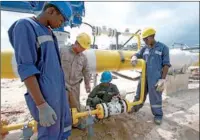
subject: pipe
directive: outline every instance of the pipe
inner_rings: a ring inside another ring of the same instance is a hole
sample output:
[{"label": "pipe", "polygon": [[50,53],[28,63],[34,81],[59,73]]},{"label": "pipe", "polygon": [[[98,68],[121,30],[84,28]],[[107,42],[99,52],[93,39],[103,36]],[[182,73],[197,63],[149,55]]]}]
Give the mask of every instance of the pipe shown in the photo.
[{"label": "pipe", "polygon": [[31,128],[32,128],[33,132],[37,132],[37,122],[34,120],[31,121],[27,123],[12,124],[11,125],[1,124],[2,125],[0,129],[1,134],[5,134],[10,131],[15,130],[21,129],[25,126],[27,126]]},{"label": "pipe", "polygon": [[133,106],[138,105],[143,103],[144,97],[145,84],[146,80],[146,65],[145,61],[141,61],[142,65],[141,63],[142,67],[141,82],[141,90],[140,97],[139,101],[136,101],[129,104],[129,106]]},{"label": "pipe", "polygon": [[[121,57],[118,50],[102,50],[91,49],[84,51],[84,53],[88,59],[90,71],[95,73],[102,72],[106,70],[114,71],[127,70],[133,69],[129,59],[130,59],[133,54],[137,52],[133,51],[121,51],[121,53],[126,60],[125,62],[121,62]],[[7,79],[19,78],[19,76],[17,70],[17,65],[13,51],[9,50],[10,51],[2,51],[1,54],[1,78],[9,78]],[[141,64],[140,64],[133,68],[135,69],[141,69]]]}]

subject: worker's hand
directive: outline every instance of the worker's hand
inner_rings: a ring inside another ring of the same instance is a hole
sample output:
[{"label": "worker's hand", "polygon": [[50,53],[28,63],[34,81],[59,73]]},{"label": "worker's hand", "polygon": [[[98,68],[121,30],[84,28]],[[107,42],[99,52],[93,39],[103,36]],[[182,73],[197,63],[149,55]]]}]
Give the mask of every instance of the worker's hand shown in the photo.
[{"label": "worker's hand", "polygon": [[164,79],[159,79],[155,86],[156,86],[156,91],[160,92],[164,92],[163,91],[165,87],[166,80]]},{"label": "worker's hand", "polygon": [[134,66],[138,65],[137,64],[137,58],[134,54],[134,56],[132,56],[131,60],[131,64]]},{"label": "worker's hand", "polygon": [[86,92],[89,93],[91,92],[91,89],[90,84],[86,85],[85,84]]},{"label": "worker's hand", "polygon": [[20,136],[19,140],[30,140],[30,139],[33,134],[33,130],[31,129],[33,128],[25,127],[21,130],[23,131],[21,135]]},{"label": "worker's hand", "polygon": [[54,122],[57,120],[57,116],[55,112],[48,104],[48,102],[47,104],[46,102],[38,106],[37,107],[39,111],[39,121],[40,125],[44,127],[48,127],[56,123]]}]

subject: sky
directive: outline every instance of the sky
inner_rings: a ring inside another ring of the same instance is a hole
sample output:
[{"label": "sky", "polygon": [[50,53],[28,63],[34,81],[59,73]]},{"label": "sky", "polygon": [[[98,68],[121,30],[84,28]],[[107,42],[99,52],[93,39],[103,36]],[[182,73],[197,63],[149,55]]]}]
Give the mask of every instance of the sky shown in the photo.
[{"label": "sky", "polygon": [[[133,33],[139,29],[143,29],[146,27],[152,27],[156,29],[156,40],[164,43],[169,46],[174,42],[183,43],[190,45],[199,44],[199,2],[85,2],[85,16],[82,20],[96,26],[105,26],[115,28],[119,31],[123,31],[127,28]],[[30,16],[29,14],[25,14],[12,12],[1,11],[1,48],[11,48],[10,44],[8,40],[7,31],[8,29],[15,20],[25,17]],[[76,36],[78,33],[85,32],[89,33],[91,36],[91,28],[85,25],[82,25],[78,28],[64,28],[68,31],[70,31],[71,35],[70,41],[72,42],[75,41]],[[115,39],[105,36],[101,36],[96,38],[96,43],[100,46],[107,47],[111,43],[115,43]],[[120,37],[119,42],[123,43],[130,37]],[[134,40],[129,43],[136,42]]]}]

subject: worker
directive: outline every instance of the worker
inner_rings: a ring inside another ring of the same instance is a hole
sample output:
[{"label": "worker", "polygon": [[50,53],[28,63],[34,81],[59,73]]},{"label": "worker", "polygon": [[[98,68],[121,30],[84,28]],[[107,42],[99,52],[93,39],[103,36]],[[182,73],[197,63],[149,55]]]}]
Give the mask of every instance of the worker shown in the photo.
[{"label": "worker", "polygon": [[72,16],[72,10],[69,3],[65,2],[50,1],[45,3],[45,5],[41,13],[36,17],[25,18],[18,20],[10,27],[8,31],[9,39],[11,44],[14,49],[17,65],[18,71],[21,81],[25,83],[27,89],[27,93],[25,95],[25,99],[32,117],[38,122],[37,128],[38,130],[38,140],[62,140],[66,139],[70,136],[71,132],[71,126],[72,122],[71,113],[66,95],[64,78],[64,74],[61,66],[60,57],[57,40],[51,29],[58,28],[64,24],[68,23]]},{"label": "worker", "polygon": [[112,102],[110,101],[114,98],[112,97],[117,97],[121,98],[120,97],[119,91],[116,85],[111,83],[112,79],[112,76],[110,72],[108,71],[104,71],[101,76],[100,82],[101,82],[100,84],[95,87],[89,95],[87,100],[86,103],[86,108],[87,110],[91,109],[95,109],[97,104],[104,103]]},{"label": "worker", "polygon": [[60,50],[62,65],[65,75],[65,82],[66,90],[68,91],[70,107],[73,108],[77,108],[78,111],[81,111],[80,100],[80,85],[84,78],[85,88],[87,93],[89,93],[91,91],[90,82],[91,74],[89,68],[88,61],[86,57],[83,53],[85,50],[90,48],[91,43],[91,39],[89,35],[85,33],[80,33],[76,38],[76,39],[75,43],[71,46],[67,48],[66,47],[60,48]]},{"label": "worker", "polygon": [[[136,53],[132,56],[131,61],[132,65],[136,66],[138,58],[139,59],[144,59],[146,62],[146,80],[144,98],[143,103],[139,105],[134,106],[133,105],[132,112],[137,112],[143,105],[146,99],[147,93],[149,93],[149,97],[150,101],[151,109],[154,116],[154,120],[155,124],[160,125],[162,122],[163,115],[162,106],[162,93],[164,89],[166,80],[166,76],[168,72],[169,67],[171,66],[169,56],[169,48],[164,44],[160,42],[155,40],[155,36],[156,32],[155,29],[151,28],[147,28],[143,30],[142,34],[142,38],[145,43],[145,46],[140,49],[139,52]],[[138,101],[140,99],[140,95],[141,89],[140,90],[141,84],[141,80],[138,84],[136,95],[134,101]]]}]

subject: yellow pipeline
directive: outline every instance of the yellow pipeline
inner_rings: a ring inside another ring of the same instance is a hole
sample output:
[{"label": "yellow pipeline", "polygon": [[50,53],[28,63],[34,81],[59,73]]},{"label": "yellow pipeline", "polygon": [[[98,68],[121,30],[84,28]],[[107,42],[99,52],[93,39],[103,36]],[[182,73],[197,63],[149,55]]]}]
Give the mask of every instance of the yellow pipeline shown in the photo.
[{"label": "yellow pipeline", "polygon": [[[130,103],[128,103],[128,106],[133,106],[138,105],[142,103],[143,103],[144,97],[144,92],[145,86],[146,82],[145,84],[146,80],[146,64],[144,60],[140,61],[142,63],[141,66],[142,64],[142,68],[141,83],[141,88],[140,97],[139,101],[134,102]],[[128,111],[130,111],[129,109]]]},{"label": "yellow pipeline", "polygon": [[[121,59],[119,53],[119,51],[107,50],[86,50],[90,52],[88,53],[86,53],[86,55],[89,61],[89,64],[94,63],[96,64],[96,67],[94,68],[95,72],[101,72],[105,70],[116,71],[124,70],[128,70],[132,69],[132,67],[129,61],[125,61],[125,63],[121,63]],[[16,73],[17,70],[16,65],[15,58],[13,57],[14,55],[13,50],[3,50],[3,52],[1,52],[1,78],[5,78],[9,79],[18,78],[18,76]],[[133,54],[137,52],[135,51],[122,51],[122,53],[125,59],[130,59]],[[137,33],[131,35],[134,36],[135,36],[137,40],[138,50],[140,49],[141,45],[140,35]],[[138,66],[140,67],[135,67],[136,69],[142,67]]]},{"label": "yellow pipeline", "polygon": [[[96,72],[101,72],[106,70],[115,71],[128,70],[133,69],[132,65],[131,65],[130,61],[124,61],[124,63],[121,62],[121,60],[120,56],[119,51],[115,50],[92,50],[94,51],[95,51],[96,61]],[[125,60],[130,60],[131,56],[135,53],[137,52],[133,51],[121,51],[123,55]],[[141,68],[140,64],[139,66],[135,67],[137,69],[141,69]],[[87,50],[90,51],[92,51],[91,50]],[[86,55],[87,57],[87,52]],[[89,62],[91,61],[90,59]]]},{"label": "yellow pipeline", "polygon": [[[106,70],[115,71],[128,70],[133,69],[132,65],[131,65],[130,61],[124,61],[124,63],[121,62],[121,59],[119,51],[115,50],[95,50],[91,49],[86,51],[85,54],[88,59],[89,63],[93,68],[95,72],[101,72]],[[10,79],[14,78],[18,78],[18,74],[14,71],[17,70],[15,58],[12,57],[14,57],[14,53],[11,51],[4,51],[2,52],[1,53],[1,78],[6,78]],[[129,60],[134,53],[137,53],[134,51],[121,51],[121,53],[123,56],[125,60]],[[141,69],[141,65],[139,65],[134,68],[136,69]],[[95,66],[92,65],[95,63]]]}]

